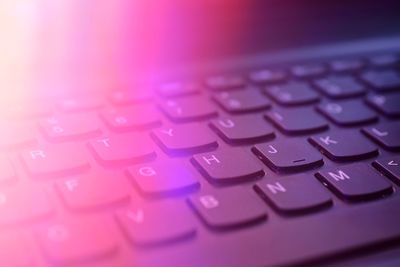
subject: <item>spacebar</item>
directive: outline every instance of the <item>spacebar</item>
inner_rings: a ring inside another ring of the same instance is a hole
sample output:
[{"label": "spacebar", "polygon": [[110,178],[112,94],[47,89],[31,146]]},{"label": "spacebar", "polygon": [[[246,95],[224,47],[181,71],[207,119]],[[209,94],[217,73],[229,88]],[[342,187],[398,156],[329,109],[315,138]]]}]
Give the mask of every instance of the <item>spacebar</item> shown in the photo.
[{"label": "spacebar", "polygon": [[264,247],[268,252],[263,265],[274,266],[292,264],[321,258],[355,250],[370,246],[378,246],[386,242],[400,239],[400,198],[397,196],[392,198],[383,200],[368,204],[343,210],[332,211],[318,216],[307,218],[305,217],[299,220],[278,225],[275,229],[269,232],[270,236],[265,236],[265,238],[274,240],[274,242]]}]

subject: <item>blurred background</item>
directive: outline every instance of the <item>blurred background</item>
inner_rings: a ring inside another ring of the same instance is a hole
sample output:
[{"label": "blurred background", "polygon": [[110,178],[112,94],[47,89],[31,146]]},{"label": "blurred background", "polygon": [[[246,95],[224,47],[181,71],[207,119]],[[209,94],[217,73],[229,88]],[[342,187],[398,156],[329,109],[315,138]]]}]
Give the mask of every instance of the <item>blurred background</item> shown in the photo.
[{"label": "blurred background", "polygon": [[[160,69],[171,68],[188,62],[201,61],[229,56],[328,42],[335,40],[395,34],[400,29],[398,1],[370,1],[371,0],[355,1],[228,0],[210,0],[211,1],[159,0],[134,1],[134,0],[3,0],[0,2],[0,32],[2,34],[0,50],[3,53],[0,61],[0,86],[3,99],[22,92],[23,96],[41,89],[45,91],[79,89],[117,86],[118,82],[141,78]],[[362,10],[355,19],[354,10]],[[365,5],[366,1],[374,2],[374,5]],[[394,6],[388,14],[388,5]],[[315,24],[316,17],[321,23]]]}]

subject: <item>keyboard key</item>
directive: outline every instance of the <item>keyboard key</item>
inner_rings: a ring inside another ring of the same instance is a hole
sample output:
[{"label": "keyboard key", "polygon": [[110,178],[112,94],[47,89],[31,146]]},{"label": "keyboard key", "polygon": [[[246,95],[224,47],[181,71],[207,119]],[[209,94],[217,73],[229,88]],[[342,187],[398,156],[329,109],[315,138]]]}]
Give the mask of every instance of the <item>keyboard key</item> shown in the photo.
[{"label": "keyboard key", "polygon": [[319,171],[316,175],[319,179],[328,184],[328,187],[340,197],[350,201],[354,201],[372,198],[378,198],[393,191],[391,184],[375,171],[368,165],[364,163],[356,163],[354,164]]},{"label": "keyboard key", "polygon": [[[222,117],[218,119],[214,120],[210,122],[210,127],[222,138],[228,143],[235,144],[251,143],[266,140],[273,139],[275,136],[273,129],[268,125],[262,116],[256,115],[242,115],[244,116],[228,117]],[[255,124],[258,127],[254,127]]]},{"label": "keyboard key", "polygon": [[400,63],[400,59],[397,55],[393,54],[383,54],[379,55],[373,56],[369,58],[369,63],[374,67],[388,67],[393,66],[398,63]]},{"label": "keyboard key", "polygon": [[254,71],[249,74],[249,79],[253,82],[257,84],[264,84],[282,82],[286,79],[287,75],[286,74],[283,70],[271,69],[261,69],[263,70]]},{"label": "keyboard key", "polygon": [[24,185],[19,185],[0,189],[0,225],[11,225],[40,220],[48,216],[52,213],[53,209],[46,192],[37,187]]},{"label": "keyboard key", "polygon": [[293,140],[289,139],[284,141],[280,140],[269,143],[259,144],[255,145],[252,150],[264,163],[274,171],[283,172],[294,172],[314,168],[323,165],[323,161],[321,155],[308,144],[299,140]]},{"label": "keyboard key", "polygon": [[11,122],[9,121],[0,122],[0,130],[1,134],[0,145],[0,149],[12,149],[24,147],[28,146],[33,145],[37,142],[36,138],[35,127],[28,124]]},{"label": "keyboard key", "polygon": [[345,132],[339,132],[323,134],[319,135],[309,138],[310,143],[317,147],[322,153],[332,160],[337,161],[346,161],[359,160],[372,157],[378,155],[378,149],[365,138],[359,132],[355,131],[349,131]]},{"label": "keyboard key", "polygon": [[168,196],[186,192],[196,190],[200,185],[192,170],[187,166],[184,165],[180,162],[163,162],[130,167],[127,173],[129,177],[133,182],[136,187],[143,195],[151,197]]},{"label": "keyboard key", "polygon": [[368,71],[362,74],[361,77],[364,82],[378,92],[384,92],[394,90],[396,90],[400,88],[400,74],[399,74],[392,70],[386,70],[384,71]]},{"label": "keyboard key", "polygon": [[156,109],[152,105],[141,104],[128,107],[124,107],[116,109],[109,109],[101,112],[101,117],[109,128],[116,132],[124,132],[129,131],[146,129],[159,126],[161,123],[160,117]]},{"label": "keyboard key", "polygon": [[189,197],[188,201],[205,224],[210,227],[219,230],[225,230],[258,223],[266,220],[267,216],[262,202],[258,199],[256,195],[251,189],[242,187],[233,187],[211,192],[203,192]]},{"label": "keyboard key", "polygon": [[89,142],[88,147],[94,156],[102,165],[110,167],[115,166],[126,165],[140,163],[144,161],[148,161],[156,157],[153,145],[147,135],[145,135],[134,133],[124,133],[107,137],[103,137]]},{"label": "keyboard key", "polygon": [[213,98],[223,109],[230,113],[240,113],[253,112],[268,109],[270,106],[270,102],[267,98],[254,88],[252,89],[248,88],[250,89],[230,92],[222,92],[214,95]]},{"label": "keyboard key", "polygon": [[136,88],[138,89],[124,90],[118,90],[111,92],[109,98],[111,102],[115,105],[129,105],[149,101],[153,98],[150,88],[144,87],[140,87],[140,86]]},{"label": "keyboard key", "polygon": [[191,158],[192,163],[196,166],[203,175],[212,182],[219,183],[231,183],[250,180],[262,177],[264,175],[264,171],[257,161],[248,154],[241,148],[232,148],[228,149],[223,149],[212,152],[195,155]]},{"label": "keyboard key", "polygon": [[324,188],[324,186],[317,182],[317,180],[307,175],[301,174],[302,175],[297,175],[279,178],[275,178],[260,182],[255,187],[255,189],[261,196],[264,199],[277,210],[282,213],[293,214],[314,211],[330,206],[332,202],[331,198]]},{"label": "keyboard key", "polygon": [[53,264],[69,264],[86,263],[91,260],[107,257],[117,252],[118,247],[115,238],[114,230],[109,222],[100,218],[81,217],[78,219],[70,219],[57,222],[39,228],[36,233],[37,239],[41,248],[49,261]]},{"label": "keyboard key", "polygon": [[165,114],[168,118],[175,122],[186,122],[204,119],[212,117],[217,115],[217,111],[210,101],[204,98],[191,96],[172,100],[168,100],[160,103],[160,108]]},{"label": "keyboard key", "polygon": [[370,138],[381,146],[388,150],[395,151],[400,151],[400,122],[393,122],[389,123],[382,123],[375,126],[366,127],[361,130]]},{"label": "keyboard key", "polygon": [[310,108],[297,108],[295,109],[275,109],[265,114],[265,117],[285,134],[294,135],[298,135],[321,131],[328,129],[328,125],[326,121],[318,114]]},{"label": "keyboard key", "polygon": [[372,164],[373,166],[381,172],[390,178],[395,182],[399,184],[400,182],[400,157],[398,156],[392,156],[388,157],[382,158],[375,160]]},{"label": "keyboard key", "polygon": [[275,85],[267,86],[264,91],[269,96],[278,103],[282,105],[299,105],[315,103],[319,100],[319,96],[308,84],[301,82],[290,82],[285,84],[279,85]]},{"label": "keyboard key", "polygon": [[50,117],[39,121],[39,127],[42,132],[49,141],[61,142],[78,140],[90,138],[100,134],[101,132],[97,118],[92,114],[84,114],[80,113],[80,114],[57,116]]},{"label": "keyboard key", "polygon": [[205,82],[207,86],[208,87],[213,90],[217,90],[215,91],[221,90],[236,89],[242,87],[244,87],[245,83],[245,81],[243,77],[239,75],[221,75],[219,76],[215,76],[207,78]]},{"label": "keyboard key", "polygon": [[63,99],[58,101],[57,106],[61,111],[66,112],[70,112],[87,111],[97,109],[103,106],[103,99],[97,97],[92,94],[93,95],[75,96],[67,97]]},{"label": "keyboard key", "polygon": [[359,59],[340,59],[338,60],[334,60],[330,62],[330,68],[335,72],[351,72],[359,70],[365,66],[363,65],[365,65],[363,61]]},{"label": "keyboard key", "polygon": [[37,266],[32,262],[34,262],[33,250],[33,245],[31,241],[28,237],[24,232],[2,232],[0,239],[0,262],[2,266],[13,267],[24,267]]},{"label": "keyboard key", "polygon": [[155,245],[159,245],[182,240],[187,239],[194,236],[196,232],[194,225],[194,219],[189,209],[184,202],[179,201],[167,200],[169,201],[148,203],[133,206],[128,209],[116,212],[116,218],[123,231],[131,242],[136,245],[144,246]]},{"label": "keyboard key", "polygon": [[87,174],[57,182],[56,185],[57,190],[61,197],[64,203],[69,209],[77,211],[84,211],[96,208],[99,208],[114,204],[125,202],[129,200],[129,191],[130,185],[122,173],[103,171],[93,171]]},{"label": "keyboard key", "polygon": [[341,126],[354,126],[362,124],[370,123],[376,121],[378,118],[375,113],[366,107],[362,102],[353,100],[346,100],[348,101],[336,102],[329,102],[321,104],[317,106],[317,110],[321,113],[326,117],[335,123]]},{"label": "keyboard key", "polygon": [[306,78],[317,77],[323,75],[326,71],[326,69],[324,65],[320,64],[307,64],[303,65],[299,65],[295,66],[291,69],[292,74],[296,77],[301,78]]},{"label": "keyboard key", "polygon": [[157,91],[161,96],[166,97],[173,97],[187,95],[196,94],[200,92],[200,86],[197,86],[199,85],[192,83],[188,83],[175,82],[171,83],[168,83],[160,85],[157,89]]},{"label": "keyboard key", "polygon": [[364,94],[366,90],[364,86],[357,81],[351,76],[347,75],[341,75],[339,76],[332,76],[325,78],[315,80],[313,83],[317,89],[327,96],[331,98],[338,99],[353,97],[359,96]]},{"label": "keyboard key", "polygon": [[84,149],[79,145],[69,143],[71,144],[44,145],[33,148],[34,149],[24,150],[21,154],[21,159],[26,169],[31,176],[47,178],[48,177],[64,176],[76,174],[86,171],[90,166],[87,160],[87,156]]},{"label": "keyboard key", "polygon": [[178,125],[169,127],[161,128],[152,132],[152,136],[158,145],[162,148],[165,153],[172,155],[178,155],[202,152],[215,149],[218,145],[216,138],[212,135],[210,130],[200,124],[187,124],[183,125]]},{"label": "keyboard key", "polygon": [[369,95],[367,98],[367,103],[381,113],[388,117],[392,118],[396,118],[400,117],[400,93],[391,93],[393,94],[389,94],[383,95],[379,94]]},{"label": "keyboard key", "polygon": [[16,180],[16,176],[15,171],[10,161],[6,156],[2,155],[0,155],[0,185],[3,184],[11,182]]}]

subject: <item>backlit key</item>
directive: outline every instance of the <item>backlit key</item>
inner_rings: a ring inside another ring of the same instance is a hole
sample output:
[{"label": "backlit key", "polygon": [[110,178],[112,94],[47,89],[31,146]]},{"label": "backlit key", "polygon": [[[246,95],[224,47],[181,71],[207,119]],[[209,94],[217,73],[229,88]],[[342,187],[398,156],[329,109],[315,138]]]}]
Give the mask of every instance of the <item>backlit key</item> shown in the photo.
[{"label": "backlit key", "polygon": [[321,151],[325,155],[331,159],[337,161],[347,161],[358,160],[372,157],[378,155],[378,149],[372,144],[362,135],[357,131],[353,131],[349,132],[339,132],[323,134],[319,135],[309,138],[309,141]]},{"label": "backlit key", "polygon": [[49,141],[60,141],[58,142],[70,141],[89,138],[100,134],[99,122],[96,116],[92,114],[84,114],[80,113],[80,114],[57,116],[50,117],[39,121],[39,127],[45,136]]},{"label": "backlit key", "polygon": [[126,209],[117,212],[116,218],[126,236],[133,244],[141,246],[158,245],[184,240],[194,236],[196,232],[194,225],[194,217],[185,203],[180,201],[168,200],[163,202],[158,202],[138,204]]},{"label": "backlit key", "polygon": [[29,174],[35,177],[53,177],[70,175],[80,173],[90,168],[87,158],[88,156],[83,146],[75,144],[58,144],[56,145],[47,145],[37,146],[33,149],[25,150],[21,153],[21,158],[24,165]]},{"label": "backlit key", "polygon": [[161,110],[165,113],[167,117],[176,122],[186,122],[199,120],[209,118],[217,115],[217,112],[215,108],[209,100],[202,97],[194,96],[189,96],[187,97],[183,97],[178,99],[168,100],[161,102],[160,105]]},{"label": "backlit key", "polygon": [[230,183],[242,181],[248,181],[253,179],[262,177],[264,175],[264,171],[258,162],[243,150],[240,148],[233,148],[229,149],[222,149],[212,152],[195,155],[192,158],[192,163],[199,169],[202,174],[212,182],[219,183]]},{"label": "backlit key", "polygon": [[[222,117],[218,119],[211,121],[210,126],[213,130],[217,132],[227,143],[238,144],[257,142],[265,140],[273,139],[275,136],[273,128],[266,122],[262,116],[257,114],[255,115],[247,115],[231,117]],[[258,127],[254,127],[255,124]]]},{"label": "backlit key", "polygon": [[341,197],[348,200],[360,200],[368,198],[379,197],[392,191],[392,187],[390,183],[377,172],[373,170],[370,166],[364,163],[355,163],[355,164],[339,167],[326,169],[317,173],[316,176],[324,182],[337,194]]},{"label": "backlit key", "polygon": [[20,185],[18,186],[12,186],[0,189],[0,225],[10,225],[40,220],[50,215],[53,209],[45,191],[35,186]]},{"label": "backlit key", "polygon": [[198,177],[196,177],[193,169],[180,162],[172,162],[168,162],[147,164],[130,167],[127,173],[129,177],[133,182],[138,190],[145,196],[167,196],[195,190],[199,187]]},{"label": "backlit key", "polygon": [[309,133],[321,131],[328,129],[328,124],[321,115],[317,114],[313,109],[306,107],[305,108],[287,109],[281,109],[277,108],[265,114],[266,119],[273,123],[277,128],[286,134],[293,135],[309,134]]},{"label": "backlit key", "polygon": [[319,183],[315,178],[309,175],[299,174],[301,175],[296,175],[278,178],[268,179],[259,183],[255,186],[255,190],[270,204],[277,210],[284,213],[293,214],[318,210],[326,207],[332,204],[331,198],[323,185]]},{"label": "backlit key", "polygon": [[306,83],[302,82],[291,82],[280,85],[267,86],[264,91],[268,95],[281,105],[299,105],[315,103],[319,100],[319,96],[311,87],[311,86]]},{"label": "backlit key", "polygon": [[213,96],[213,99],[223,108],[230,113],[240,113],[253,112],[257,111],[264,110],[270,107],[270,101],[263,95],[255,89],[249,88],[250,89],[230,92],[222,92]]},{"label": "backlit key", "polygon": [[352,97],[359,96],[364,94],[366,90],[364,85],[360,84],[356,79],[349,75],[338,75],[336,76],[332,76],[314,81],[314,84],[317,89],[329,97],[337,99],[342,98],[347,98]]},{"label": "backlit key", "polygon": [[160,85],[157,89],[157,91],[161,96],[166,97],[175,97],[179,96],[188,95],[199,93],[200,89],[199,85],[192,83],[188,83],[174,82],[172,83],[168,83]]},{"label": "backlit key", "polygon": [[384,92],[394,90],[398,90],[400,87],[400,74],[397,72],[393,70],[375,71],[371,70],[366,72],[361,75],[361,77],[364,82],[375,90],[379,92]]},{"label": "backlit key", "polygon": [[392,118],[396,118],[400,117],[400,93],[391,93],[389,94],[372,94],[368,96],[366,100],[368,104],[381,113],[388,117]]},{"label": "backlit key", "polygon": [[60,110],[64,112],[70,112],[85,111],[90,110],[97,109],[103,106],[103,100],[100,98],[93,95],[82,95],[78,96],[74,96],[66,97],[65,98],[58,101],[57,105]]},{"label": "backlit key", "polygon": [[183,154],[203,152],[209,150],[215,149],[218,145],[216,138],[212,134],[211,130],[204,126],[200,124],[187,124],[183,125],[178,125],[169,127],[161,128],[152,132],[152,137],[163,150],[167,153],[173,155],[179,155]]},{"label": "backlit key", "polygon": [[388,156],[390,157],[380,158],[373,162],[372,165],[381,172],[383,173],[394,181],[399,184],[400,182],[400,157],[398,156]]},{"label": "backlit key", "polygon": [[351,126],[369,123],[376,121],[378,118],[375,113],[371,110],[363,103],[359,101],[343,101],[341,102],[329,102],[321,104],[317,106],[317,110],[321,113],[326,117],[335,123],[341,126]]},{"label": "backlit key", "polygon": [[235,75],[233,74],[231,75],[227,74],[229,75],[224,75],[214,76],[207,78],[205,82],[208,87],[213,90],[222,90],[235,89],[243,87],[245,85],[245,81],[243,77],[239,75]]},{"label": "backlit key", "polygon": [[129,131],[145,129],[155,127],[161,125],[160,117],[156,109],[152,105],[142,104],[138,104],[133,106],[106,110],[101,113],[101,117],[104,121],[113,131],[118,132],[125,132]]},{"label": "backlit key", "polygon": [[39,228],[36,233],[39,244],[44,253],[51,264],[75,264],[106,257],[115,253],[118,248],[115,237],[116,233],[110,222],[101,218],[85,217],[77,219],[68,219],[61,222],[56,222]]},{"label": "backlit key", "polygon": [[134,164],[153,159],[156,155],[151,141],[147,135],[134,133],[125,133],[108,137],[104,137],[92,140],[88,144],[89,148],[96,159],[103,165],[112,167],[113,166]]},{"label": "backlit key", "polygon": [[188,200],[190,204],[206,225],[212,228],[220,230],[226,230],[243,226],[250,225],[264,221],[267,217],[264,206],[261,200],[257,197],[256,193],[249,188],[241,187],[238,186],[214,191],[205,191],[192,196]]},{"label": "backlit key", "polygon": [[374,126],[368,127],[363,128],[362,131],[369,137],[377,143],[383,147],[388,150],[395,151],[400,151],[400,122],[392,122],[390,123],[382,123]]},{"label": "backlit key", "polygon": [[300,140],[279,140],[269,143],[257,144],[251,149],[264,163],[272,169],[279,172],[291,172],[300,171],[321,166],[323,162],[321,155],[308,144],[304,141]]},{"label": "backlit key", "polygon": [[129,192],[130,186],[127,180],[122,173],[106,171],[93,171],[84,175],[76,176],[56,183],[56,187],[64,202],[69,209],[79,211],[83,211],[91,209],[124,202],[129,200]]}]

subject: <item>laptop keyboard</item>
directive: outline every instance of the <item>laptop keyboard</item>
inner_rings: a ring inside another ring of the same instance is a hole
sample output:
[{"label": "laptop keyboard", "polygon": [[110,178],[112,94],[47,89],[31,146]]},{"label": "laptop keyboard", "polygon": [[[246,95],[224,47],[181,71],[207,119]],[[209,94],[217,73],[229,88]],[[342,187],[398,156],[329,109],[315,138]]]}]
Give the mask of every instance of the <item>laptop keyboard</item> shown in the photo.
[{"label": "laptop keyboard", "polygon": [[115,90],[104,96],[95,95],[71,96],[49,101],[33,103],[28,107],[13,105],[3,114],[0,145],[0,266],[13,266],[273,266],[303,263],[367,247],[379,247],[382,243],[400,238],[400,198],[397,193],[400,182],[400,99],[400,57],[393,53],[317,62],[206,77],[203,81],[177,82],[163,84],[151,90]]}]

